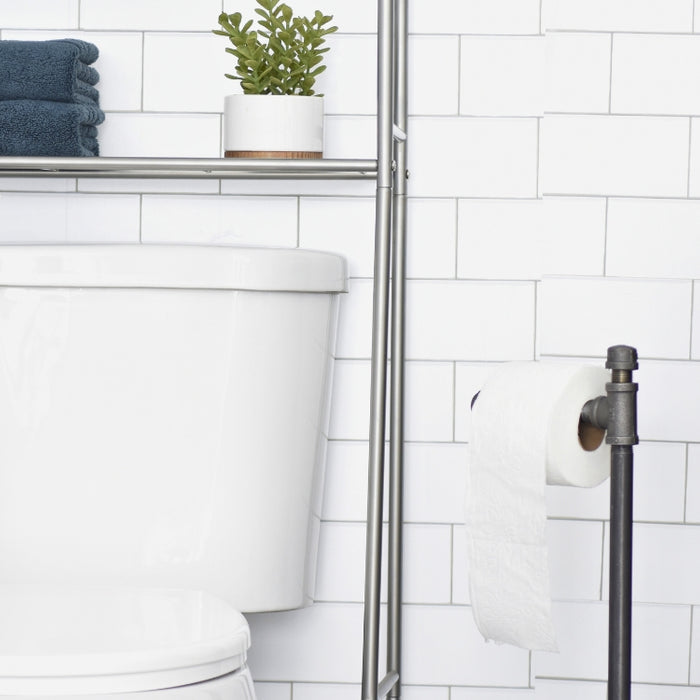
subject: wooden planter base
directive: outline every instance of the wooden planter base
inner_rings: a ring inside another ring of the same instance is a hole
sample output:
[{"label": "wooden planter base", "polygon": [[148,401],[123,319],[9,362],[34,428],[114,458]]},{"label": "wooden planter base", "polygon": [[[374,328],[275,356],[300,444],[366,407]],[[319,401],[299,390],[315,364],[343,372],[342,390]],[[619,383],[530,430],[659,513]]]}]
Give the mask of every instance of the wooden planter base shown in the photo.
[{"label": "wooden planter base", "polygon": [[228,150],[223,154],[227,158],[247,158],[292,159],[322,159],[322,152],[302,151],[256,151],[234,150]]}]

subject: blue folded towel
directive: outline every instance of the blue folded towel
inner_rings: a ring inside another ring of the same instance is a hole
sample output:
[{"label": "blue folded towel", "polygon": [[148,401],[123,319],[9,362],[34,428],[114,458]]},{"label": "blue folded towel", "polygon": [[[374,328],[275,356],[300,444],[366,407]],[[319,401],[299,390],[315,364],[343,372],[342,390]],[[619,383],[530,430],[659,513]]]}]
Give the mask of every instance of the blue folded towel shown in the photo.
[{"label": "blue folded towel", "polygon": [[104,121],[104,114],[100,108],[95,105],[29,100],[17,100],[13,101],[0,101],[0,156],[29,156],[62,157],[99,156],[96,126]]},{"label": "blue folded towel", "polygon": [[93,86],[99,81],[99,73],[90,66],[99,56],[99,49],[93,44],[75,38],[43,41],[26,41],[6,40],[0,41],[0,100],[21,100],[25,99],[67,102],[99,103],[99,93]]}]

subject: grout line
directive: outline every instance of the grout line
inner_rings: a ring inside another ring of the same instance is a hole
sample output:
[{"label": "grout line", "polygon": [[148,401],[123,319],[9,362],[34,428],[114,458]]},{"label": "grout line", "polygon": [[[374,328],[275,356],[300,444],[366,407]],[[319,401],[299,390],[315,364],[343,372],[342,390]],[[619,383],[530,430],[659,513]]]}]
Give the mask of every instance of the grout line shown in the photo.
[{"label": "grout line", "polygon": [[695,18],[696,4],[696,0],[693,0],[692,10],[691,23],[691,28],[694,33],[695,31]]},{"label": "grout line", "polygon": [[609,77],[609,83],[608,106],[608,114],[612,114],[612,88],[613,80],[612,82],[613,74],[613,57],[614,37],[614,33],[610,33],[610,54]]},{"label": "grout line", "polygon": [[604,217],[604,238],[603,261],[603,268],[602,273],[604,277],[607,276],[607,263],[608,241],[608,226],[609,208],[609,204],[610,198],[606,196],[605,200]]},{"label": "grout line", "polygon": [[144,195],[142,192],[139,196],[138,208],[139,222],[139,228],[138,232],[139,236],[139,243],[143,242],[142,232],[143,222],[143,201]]},{"label": "grout line", "polygon": [[457,403],[457,361],[453,361],[452,380],[451,390],[452,412],[452,444],[457,443],[456,433],[458,408]]},{"label": "grout line", "polygon": [[604,575],[605,563],[605,536],[607,525],[607,521],[603,520],[602,525],[601,557],[600,583],[599,590],[599,599],[602,603],[603,599]]},{"label": "grout line", "polygon": [[688,159],[687,180],[687,184],[686,197],[690,198],[691,169],[692,159],[692,134],[693,118],[689,116],[689,125],[688,148]]},{"label": "grout line", "polygon": [[690,316],[689,329],[690,343],[690,347],[688,359],[692,361],[694,348],[693,343],[694,326],[695,308],[695,282],[691,281],[691,293]]},{"label": "grout line", "polygon": [[537,117],[536,146],[536,161],[535,168],[536,166],[535,181],[535,198],[541,199],[540,184],[541,150],[541,130],[543,121],[543,117]]},{"label": "grout line", "polygon": [[454,198],[455,216],[455,223],[454,232],[455,238],[454,251],[455,255],[454,264],[454,278],[455,280],[459,279],[458,271],[459,249],[459,243],[460,239],[459,232],[459,198]]},{"label": "grout line", "polygon": [[454,523],[450,525],[450,574],[449,572],[450,580],[450,593],[449,600],[452,605],[454,602],[454,549],[455,551],[454,542],[454,531],[455,525]]},{"label": "grout line", "polygon": [[690,444],[686,443],[685,448],[685,460],[684,483],[684,492],[683,515],[683,523],[687,525],[687,513],[688,491],[689,465],[689,445]]},{"label": "grout line", "polygon": [[694,606],[692,605],[690,606],[689,645],[688,672],[688,685],[692,684],[691,683],[692,655],[693,657],[693,637],[694,615]]}]

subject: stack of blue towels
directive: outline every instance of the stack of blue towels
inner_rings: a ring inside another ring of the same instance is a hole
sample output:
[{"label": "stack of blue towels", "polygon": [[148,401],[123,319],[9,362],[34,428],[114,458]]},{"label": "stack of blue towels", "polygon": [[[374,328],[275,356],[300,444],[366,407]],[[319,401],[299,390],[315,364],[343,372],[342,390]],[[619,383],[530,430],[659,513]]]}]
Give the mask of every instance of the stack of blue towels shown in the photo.
[{"label": "stack of blue towels", "polygon": [[100,75],[91,65],[98,58],[99,50],[94,44],[75,39],[43,41],[0,41],[0,156],[99,156],[97,126],[104,121],[104,114],[99,106],[99,93],[95,87]]}]

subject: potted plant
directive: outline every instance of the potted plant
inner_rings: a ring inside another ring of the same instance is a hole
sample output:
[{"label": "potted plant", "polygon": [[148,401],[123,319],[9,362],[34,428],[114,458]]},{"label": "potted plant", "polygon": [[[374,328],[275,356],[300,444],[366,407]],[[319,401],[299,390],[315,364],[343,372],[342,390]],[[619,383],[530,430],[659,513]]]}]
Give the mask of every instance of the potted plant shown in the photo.
[{"label": "potted plant", "polygon": [[321,158],[323,149],[323,96],[314,92],[315,79],[327,67],[322,64],[323,56],[329,49],[323,46],[327,35],[337,31],[337,26],[328,26],[333,17],[316,10],[312,18],[294,16],[292,8],[278,0],[256,0],[259,29],[252,29],[252,19],[242,25],[241,13],[221,13],[218,19],[221,29],[212,31],[216,34],[228,37],[232,45],[225,50],[236,58],[235,74],[225,74],[228,78],[239,81],[243,94],[226,95],[224,114],[224,149],[226,157]]}]

